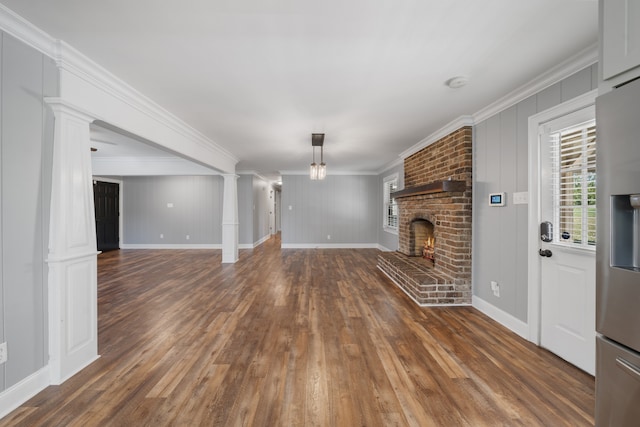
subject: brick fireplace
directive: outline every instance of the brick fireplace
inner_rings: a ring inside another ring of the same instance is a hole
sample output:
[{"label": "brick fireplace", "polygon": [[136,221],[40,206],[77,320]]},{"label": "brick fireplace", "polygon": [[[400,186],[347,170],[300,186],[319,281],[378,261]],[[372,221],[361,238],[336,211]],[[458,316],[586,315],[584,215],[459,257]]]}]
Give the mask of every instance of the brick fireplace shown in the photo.
[{"label": "brick fireplace", "polygon": [[[404,166],[405,189],[394,193],[399,209],[399,247],[397,252],[388,252],[380,254],[377,266],[384,272],[406,293],[420,305],[465,305],[471,303],[471,260],[472,184],[472,127],[463,127],[405,159]],[[428,241],[432,249],[425,250]]]}]

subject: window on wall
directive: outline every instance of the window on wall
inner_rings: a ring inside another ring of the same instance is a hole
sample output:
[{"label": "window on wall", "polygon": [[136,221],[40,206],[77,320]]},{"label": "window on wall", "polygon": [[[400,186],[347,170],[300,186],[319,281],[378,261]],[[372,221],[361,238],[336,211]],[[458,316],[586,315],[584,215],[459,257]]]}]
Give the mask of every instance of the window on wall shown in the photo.
[{"label": "window on wall", "polygon": [[398,175],[396,174],[384,178],[383,183],[384,205],[384,217],[383,226],[385,230],[397,233],[398,225],[398,207],[396,202],[392,195],[398,188]]},{"label": "window on wall", "polygon": [[575,246],[595,248],[596,240],[596,130],[595,121],[590,121],[580,125],[558,131],[550,135],[552,144],[553,200],[555,221],[560,227],[560,232],[555,237],[556,241]]}]

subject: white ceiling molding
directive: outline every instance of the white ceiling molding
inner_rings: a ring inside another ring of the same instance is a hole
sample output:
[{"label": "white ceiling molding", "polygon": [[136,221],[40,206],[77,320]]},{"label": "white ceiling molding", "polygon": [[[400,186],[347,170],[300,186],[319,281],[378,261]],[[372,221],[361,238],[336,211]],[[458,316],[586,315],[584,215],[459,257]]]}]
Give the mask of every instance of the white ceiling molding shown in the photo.
[{"label": "white ceiling molding", "polygon": [[[139,92],[68,44],[63,41],[55,39],[0,3],[0,28],[17,39],[55,60],[59,69],[72,74],[84,81],[130,106],[155,121],[169,128],[214,157],[224,159],[223,164],[234,165],[239,161],[234,155]],[[152,141],[158,143],[161,141]]]},{"label": "white ceiling molding", "polygon": [[404,162],[402,158],[398,157],[398,158],[388,163],[381,168],[377,171],[377,174],[381,174],[395,167],[402,165],[404,165]]},{"label": "white ceiling molding", "polygon": [[106,92],[151,118],[169,127],[179,134],[196,143],[201,147],[217,155],[228,158],[235,164],[239,161],[232,153],[217,144],[195,129],[189,126],[172,114],[124,82],[68,44],[63,41],[58,41],[59,53],[55,59],[60,69],[67,71],[75,75]]},{"label": "white ceiling molding", "polygon": [[524,85],[477,112],[473,114],[473,119],[475,123],[479,123],[533,95],[559,82],[577,72],[585,68],[594,64],[598,61],[598,45],[595,44],[585,49],[554,67],[530,82]]},{"label": "white ceiling molding", "polygon": [[35,49],[48,56],[55,59],[57,52],[57,41],[47,34],[2,4],[0,4],[0,29]]},{"label": "white ceiling molding", "polygon": [[461,116],[436,131],[400,154],[401,159],[405,159],[439,140],[464,126],[473,126],[475,123],[472,116]]},{"label": "white ceiling molding", "polygon": [[184,159],[173,157],[152,157],[148,158],[138,157],[92,157],[92,175],[119,176],[155,176],[168,175],[181,176],[204,175],[220,175],[220,173],[212,169],[196,164]]},{"label": "white ceiling molding", "polygon": [[237,176],[238,175],[249,175],[254,176],[268,183],[276,181],[269,179],[266,178],[258,172],[254,170],[246,170],[244,171],[236,171]]},{"label": "white ceiling molding", "polygon": [[473,126],[533,95],[559,82],[577,72],[596,63],[598,59],[598,45],[592,45],[553,68],[539,77],[524,85],[470,116],[462,116],[451,122],[400,154],[401,159],[405,159],[438,140],[463,126]]}]

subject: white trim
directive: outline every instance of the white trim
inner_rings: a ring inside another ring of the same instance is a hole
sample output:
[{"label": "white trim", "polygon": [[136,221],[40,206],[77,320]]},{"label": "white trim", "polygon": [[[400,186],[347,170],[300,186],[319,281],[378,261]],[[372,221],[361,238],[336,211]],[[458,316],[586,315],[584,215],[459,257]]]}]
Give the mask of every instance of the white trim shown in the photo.
[{"label": "white trim", "polygon": [[531,96],[534,95],[585,68],[594,64],[598,61],[598,44],[593,44],[552,68],[528,83],[518,88],[484,108],[473,114],[475,123],[479,123]]},{"label": "white trim", "polygon": [[[54,38],[0,3],[0,29],[51,58],[55,60],[59,69],[63,99],[68,97],[86,100],[93,95],[86,93],[85,83],[118,101],[123,103],[150,119],[152,123],[159,124],[185,139],[194,147],[184,147],[182,153],[191,153],[189,157],[197,161],[227,172],[235,170],[235,166],[239,160],[230,152],[153,101],[65,42]],[[135,129],[127,129],[123,126],[124,130],[143,136]],[[165,147],[164,140],[153,141]],[[110,123],[109,118],[95,117]],[[179,147],[179,144],[173,147],[166,145],[169,149]],[[112,123],[118,127],[120,123]],[[97,100],[92,99],[90,103]]]},{"label": "white trim", "polygon": [[381,175],[385,172],[391,169],[401,165],[404,166],[404,160],[400,157],[399,157],[394,160],[388,163],[382,167],[378,170],[378,174]]},{"label": "white trim", "polygon": [[393,278],[384,271],[378,264],[377,268],[387,277],[404,293],[416,304],[421,307],[432,307],[453,306],[470,306],[470,304],[430,304],[420,303],[409,293]]},{"label": "white trim", "polygon": [[45,366],[4,391],[0,395],[0,418],[2,418],[14,410],[50,385],[49,381],[50,377],[49,367]]},{"label": "white trim", "polygon": [[378,244],[377,247],[380,251],[385,252],[391,252],[394,250],[389,249],[384,246],[380,244]]},{"label": "white trim", "polygon": [[396,228],[390,227],[384,224],[383,225],[383,231],[394,235],[399,235],[399,233],[397,227]]},{"label": "white trim", "polygon": [[[387,191],[387,184],[390,182],[395,181],[397,189],[399,186],[399,173],[395,172],[383,178],[383,217],[383,231],[391,234],[398,235],[399,233],[398,231],[399,225],[397,225],[394,227],[389,225],[387,221],[389,217],[387,211],[387,197],[386,199]],[[399,212],[397,218],[397,222],[399,223]],[[397,207],[397,201],[396,204]]]},{"label": "white trim", "polygon": [[121,249],[222,249],[222,244],[120,244]]},{"label": "white trim", "polygon": [[57,51],[57,44],[56,40],[46,33],[2,4],[0,4],[0,27],[3,31],[42,53],[54,59]]},{"label": "white trim", "polygon": [[528,83],[516,89],[470,116],[461,116],[433,133],[400,154],[400,157],[404,159],[464,126],[474,126],[479,123],[531,96],[557,83],[583,69],[594,64],[598,61],[598,46],[594,44],[579,52]]},{"label": "white trim", "polygon": [[528,335],[529,327],[526,323],[475,295],[472,295],[472,306],[492,319],[523,338],[528,339]]},{"label": "white trim", "polygon": [[282,249],[366,249],[370,248],[377,249],[379,244],[375,243],[356,243],[330,244],[308,243],[282,243],[281,246]]},{"label": "white trim", "polygon": [[528,328],[527,339],[536,344],[540,345],[540,312],[541,308],[540,289],[540,271],[541,265],[538,253],[539,246],[538,225],[540,221],[540,196],[538,187],[540,170],[539,137],[539,129],[541,125],[552,120],[590,106],[594,104],[598,91],[593,90],[571,100],[529,117],[528,124],[528,150],[529,168],[528,181],[529,185],[528,226]]},{"label": "white trim", "polygon": [[468,115],[463,115],[445,125],[411,147],[399,154],[401,158],[405,159],[455,131],[465,126],[474,126],[476,122],[475,122],[473,117]]},{"label": "white trim", "polygon": [[251,244],[252,243],[244,244],[240,244],[238,245],[239,249],[254,249],[270,239],[273,236],[269,234],[265,236],[257,241]]}]

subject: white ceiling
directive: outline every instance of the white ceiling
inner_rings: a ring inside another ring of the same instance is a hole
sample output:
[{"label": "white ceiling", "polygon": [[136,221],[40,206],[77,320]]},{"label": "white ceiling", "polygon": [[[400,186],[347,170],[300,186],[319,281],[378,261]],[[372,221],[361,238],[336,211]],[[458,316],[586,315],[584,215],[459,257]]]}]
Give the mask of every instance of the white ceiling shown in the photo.
[{"label": "white ceiling", "polygon": [[[597,0],[315,0],[191,0],[180,2],[165,0],[0,0],[3,4],[54,37],[62,39],[241,159],[237,170],[251,170],[270,177],[278,171],[305,171],[311,160],[310,133],[325,132],[325,161],[331,171],[372,172],[397,159],[400,153],[461,115],[473,114],[597,41]],[[469,77],[469,84],[461,89],[449,89],[443,82],[458,74]]]}]

